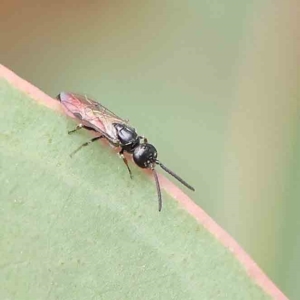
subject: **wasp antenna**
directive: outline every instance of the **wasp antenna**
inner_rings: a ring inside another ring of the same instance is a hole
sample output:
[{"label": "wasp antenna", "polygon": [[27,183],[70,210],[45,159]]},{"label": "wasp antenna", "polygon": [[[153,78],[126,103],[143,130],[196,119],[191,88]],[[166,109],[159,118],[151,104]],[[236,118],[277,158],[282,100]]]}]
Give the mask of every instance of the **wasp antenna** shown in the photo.
[{"label": "wasp antenna", "polygon": [[193,191],[195,191],[195,189],[185,181],[172,171],[165,166],[159,161],[156,161],[156,165],[157,163],[162,169],[175,178],[184,185],[188,188]]},{"label": "wasp antenna", "polygon": [[162,201],[161,192],[158,176],[156,171],[154,168],[152,169],[155,180],[157,192],[158,198],[158,210],[161,211],[162,207]]}]

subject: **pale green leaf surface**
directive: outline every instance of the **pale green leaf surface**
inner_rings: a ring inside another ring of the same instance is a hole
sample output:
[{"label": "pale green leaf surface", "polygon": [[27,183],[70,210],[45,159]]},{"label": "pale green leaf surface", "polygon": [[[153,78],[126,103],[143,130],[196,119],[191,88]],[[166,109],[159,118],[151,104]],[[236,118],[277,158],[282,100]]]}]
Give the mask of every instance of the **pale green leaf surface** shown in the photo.
[{"label": "pale green leaf surface", "polygon": [[230,251],[198,223],[169,196],[163,192],[164,204],[162,213],[158,213],[155,183],[131,163],[134,179],[130,179],[122,162],[110,148],[100,143],[96,143],[80,151],[71,159],[68,155],[81,144],[91,137],[89,133],[83,130],[71,136],[67,136],[67,131],[74,128],[75,121],[37,103],[2,79],[0,83],[0,109],[1,113],[0,150],[0,299],[62,299],[66,300],[85,299],[232,299],[271,299],[261,288],[256,285]]}]

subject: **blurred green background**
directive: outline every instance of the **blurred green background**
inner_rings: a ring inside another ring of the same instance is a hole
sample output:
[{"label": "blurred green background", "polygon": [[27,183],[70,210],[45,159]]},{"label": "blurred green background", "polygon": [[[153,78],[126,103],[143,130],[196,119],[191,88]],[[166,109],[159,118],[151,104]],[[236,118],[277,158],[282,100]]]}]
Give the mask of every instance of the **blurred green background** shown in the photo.
[{"label": "blurred green background", "polygon": [[55,96],[62,90],[89,94],[123,117],[130,119],[131,123],[159,149],[159,159],[179,174],[196,188],[196,193],[186,192],[238,241],[285,294],[292,299],[300,299],[299,272],[300,263],[299,212],[300,181],[299,94],[300,8],[296,0],[276,1],[264,0],[243,1],[231,0],[201,0],[173,1],[169,0],[135,1],[106,0],[100,1],[76,1],[64,0],[57,2],[31,0],[25,1],[3,0],[0,13],[1,35],[0,62],[50,95]]}]

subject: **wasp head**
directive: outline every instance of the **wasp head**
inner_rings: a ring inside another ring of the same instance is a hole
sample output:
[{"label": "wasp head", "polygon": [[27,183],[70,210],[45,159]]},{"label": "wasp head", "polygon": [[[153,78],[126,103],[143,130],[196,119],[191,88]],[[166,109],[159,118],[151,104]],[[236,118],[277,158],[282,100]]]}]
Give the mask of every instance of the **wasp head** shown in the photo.
[{"label": "wasp head", "polygon": [[155,164],[157,160],[157,152],[156,148],[152,145],[147,143],[143,143],[134,148],[133,157],[134,162],[140,167],[143,168],[151,168],[153,169]]}]

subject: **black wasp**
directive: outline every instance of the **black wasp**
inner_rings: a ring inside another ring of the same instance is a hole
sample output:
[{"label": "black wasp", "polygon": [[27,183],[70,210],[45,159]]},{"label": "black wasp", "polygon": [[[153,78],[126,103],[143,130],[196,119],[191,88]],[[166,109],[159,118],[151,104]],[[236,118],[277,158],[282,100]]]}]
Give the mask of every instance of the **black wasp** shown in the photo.
[{"label": "black wasp", "polygon": [[172,171],[163,165],[157,158],[157,149],[151,144],[149,144],[146,138],[138,135],[135,129],[129,125],[127,120],[122,119],[98,102],[91,100],[85,96],[72,93],[62,92],[56,97],[68,111],[76,118],[81,121],[74,130],[67,132],[70,134],[82,128],[95,131],[100,134],[100,135],[83,144],[71,154],[71,156],[83,147],[97,140],[104,138],[108,140],[113,146],[121,148],[119,154],[123,160],[129,172],[131,178],[133,177],[127,161],[123,153],[127,152],[131,154],[135,163],[141,168],[151,169],[155,179],[158,197],[158,206],[160,212],[162,208],[161,190],[155,166],[158,165],[164,170],[171,175],[188,188],[194,191],[194,188],[187,183]]}]

